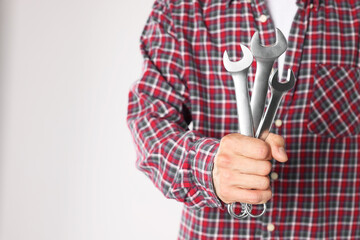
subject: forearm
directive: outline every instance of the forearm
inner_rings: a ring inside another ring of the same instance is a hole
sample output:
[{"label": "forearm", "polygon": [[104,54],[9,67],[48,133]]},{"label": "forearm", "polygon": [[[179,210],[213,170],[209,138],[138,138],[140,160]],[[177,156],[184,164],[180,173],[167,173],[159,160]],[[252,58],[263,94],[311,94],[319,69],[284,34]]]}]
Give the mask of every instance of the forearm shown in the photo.
[{"label": "forearm", "polygon": [[[133,136],[137,149],[137,167],[147,175],[153,182],[157,188],[161,190],[164,196],[184,203],[190,207],[199,208],[206,206],[213,207],[217,207],[221,205],[213,189],[211,172],[213,164],[213,160],[219,144],[219,140],[205,137],[194,131],[190,131],[187,127],[186,121],[180,113],[182,109],[176,109],[170,104],[155,98],[146,94],[141,81],[134,85],[129,95],[128,124]],[[167,84],[163,83],[163,87]]]}]

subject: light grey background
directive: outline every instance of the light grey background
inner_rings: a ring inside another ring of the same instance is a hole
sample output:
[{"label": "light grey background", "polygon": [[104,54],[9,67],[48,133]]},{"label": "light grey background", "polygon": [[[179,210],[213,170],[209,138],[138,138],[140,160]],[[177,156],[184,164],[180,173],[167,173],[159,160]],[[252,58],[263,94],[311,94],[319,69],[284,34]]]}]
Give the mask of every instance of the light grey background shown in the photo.
[{"label": "light grey background", "polygon": [[154,0],[139,0],[135,1],[115,0],[90,1],[86,0],[2,0],[0,8],[0,57],[0,137],[0,240],[74,240],[133,239],[177,239],[182,204],[165,198],[144,175],[135,168],[135,148],[125,122],[128,92],[131,84],[141,75],[142,60],[139,48],[139,37]]}]

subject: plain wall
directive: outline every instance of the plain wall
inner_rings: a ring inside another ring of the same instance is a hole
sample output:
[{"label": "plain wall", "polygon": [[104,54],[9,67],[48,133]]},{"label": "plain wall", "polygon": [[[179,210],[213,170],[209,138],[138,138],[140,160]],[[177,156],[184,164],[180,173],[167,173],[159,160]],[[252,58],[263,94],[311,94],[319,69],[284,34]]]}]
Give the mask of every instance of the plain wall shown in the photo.
[{"label": "plain wall", "polygon": [[139,38],[154,0],[140,0],[136,1],[114,0],[91,1],[87,0],[2,0],[0,8],[0,57],[0,151],[0,240],[65,240],[132,239],[176,239],[180,221],[182,204],[165,198],[146,176],[135,168],[136,156],[132,138],[126,124],[127,98],[130,85],[139,78],[142,68],[142,59],[139,48]]}]

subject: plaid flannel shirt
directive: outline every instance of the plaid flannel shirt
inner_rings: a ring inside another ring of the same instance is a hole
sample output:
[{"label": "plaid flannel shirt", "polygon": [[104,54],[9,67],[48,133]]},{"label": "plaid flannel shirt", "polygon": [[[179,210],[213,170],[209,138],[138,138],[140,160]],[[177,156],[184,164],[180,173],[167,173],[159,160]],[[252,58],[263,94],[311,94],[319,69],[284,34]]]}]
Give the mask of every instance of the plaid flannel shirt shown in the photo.
[{"label": "plaid flannel shirt", "polygon": [[[273,171],[279,176],[271,182],[273,197],[267,204],[268,210],[263,217],[239,220],[231,217],[215,194],[211,174],[214,157],[222,137],[238,130],[236,103],[232,78],[223,67],[222,58],[224,50],[228,50],[231,60],[239,60],[239,42],[248,46],[255,31],[259,31],[263,45],[270,45],[276,41],[275,28],[263,0],[156,0],[141,37],[141,49],[144,59],[143,75],[130,89],[127,121],[137,147],[137,167],[147,175],[166,197],[182,202],[184,206],[178,239],[360,239],[360,69],[359,56],[360,0],[297,0],[298,9],[290,30],[282,80],[286,78],[287,69],[291,67],[297,79],[295,87],[284,98],[277,114],[277,124],[271,130],[285,138],[289,161],[285,163],[273,162]],[[250,96],[256,69],[255,60],[249,72]]]}]

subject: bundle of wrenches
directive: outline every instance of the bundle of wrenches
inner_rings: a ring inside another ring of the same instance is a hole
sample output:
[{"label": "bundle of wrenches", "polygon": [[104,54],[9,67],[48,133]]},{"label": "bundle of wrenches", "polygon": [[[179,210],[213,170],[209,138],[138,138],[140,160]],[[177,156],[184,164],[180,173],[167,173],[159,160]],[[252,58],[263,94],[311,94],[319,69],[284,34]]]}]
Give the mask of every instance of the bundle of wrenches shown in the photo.
[{"label": "bundle of wrenches", "polygon": [[[240,44],[243,55],[242,60],[235,62],[230,61],[226,50],[223,57],[223,62],[225,69],[231,74],[234,83],[236,98],[239,127],[239,133],[250,137],[254,137],[265,140],[269,133],[281,101],[284,94],[294,87],[295,83],[295,77],[293,71],[289,68],[286,82],[282,83],[278,81],[278,74],[277,70],[270,76],[275,60],[287,50],[287,42],[285,37],[279,29],[276,29],[277,40],[275,44],[271,46],[262,46],[260,43],[259,33],[257,31],[253,36],[250,45],[251,52],[246,46]],[[253,209],[251,204],[241,203],[241,211],[238,216],[234,211],[234,207],[236,203],[227,204],[228,213],[235,218],[240,219],[244,218],[248,216],[255,217],[260,217],[266,212],[266,204],[263,204],[263,209],[261,213],[257,215],[251,213]],[[257,67],[255,77],[251,101],[250,103],[248,88],[248,71],[253,61],[254,56],[257,63]],[[267,93],[269,84],[271,91],[271,97],[265,113],[264,112]]]}]

